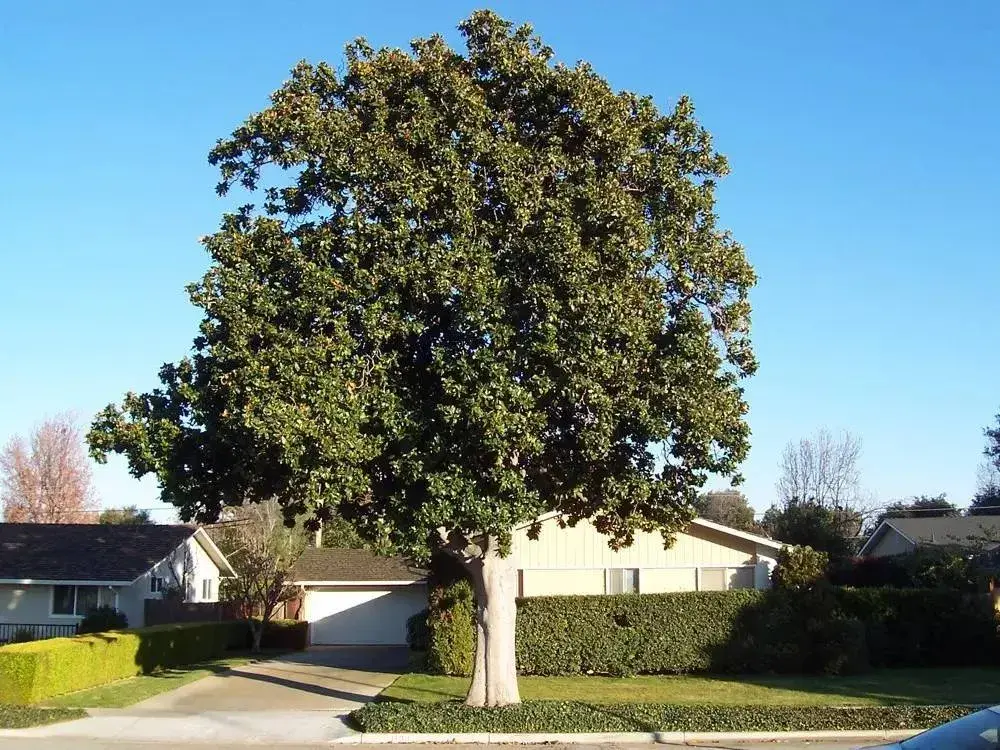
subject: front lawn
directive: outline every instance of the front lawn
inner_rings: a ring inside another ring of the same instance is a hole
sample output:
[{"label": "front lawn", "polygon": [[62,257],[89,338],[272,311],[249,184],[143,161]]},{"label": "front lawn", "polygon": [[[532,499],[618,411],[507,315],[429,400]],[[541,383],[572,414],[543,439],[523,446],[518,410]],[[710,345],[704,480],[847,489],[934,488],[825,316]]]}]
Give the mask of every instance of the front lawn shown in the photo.
[{"label": "front lawn", "polygon": [[48,724],[75,719],[82,718],[87,715],[83,710],[62,708],[50,709],[34,707],[5,705],[0,704],[0,729],[18,729]]},{"label": "front lawn", "polygon": [[222,658],[204,663],[169,669],[147,675],[143,675],[48,699],[44,705],[63,708],[123,708],[164,692],[175,689],[210,675],[263,658],[270,658],[279,652],[252,657],[246,654]]},{"label": "front lawn", "polygon": [[[574,701],[588,703],[654,703],[716,705],[843,706],[882,705],[988,704],[1000,703],[1000,670],[973,668],[935,669],[894,669],[849,676],[788,676],[754,675],[724,676],[659,675],[624,678],[589,676],[547,677],[524,676],[518,679],[523,700]],[[469,679],[413,673],[403,675],[380,695],[380,699],[413,702],[437,702],[464,698]]]}]

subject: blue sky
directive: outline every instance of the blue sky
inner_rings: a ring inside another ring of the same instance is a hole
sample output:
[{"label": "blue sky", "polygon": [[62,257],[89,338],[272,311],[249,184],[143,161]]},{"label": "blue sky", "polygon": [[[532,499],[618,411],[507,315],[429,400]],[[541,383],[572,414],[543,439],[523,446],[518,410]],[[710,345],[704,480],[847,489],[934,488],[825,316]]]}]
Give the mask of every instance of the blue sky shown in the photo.
[{"label": "blue sky", "polygon": [[[850,430],[863,438],[862,482],[882,503],[913,494],[944,492],[963,505],[973,493],[985,426],[1000,407],[1000,355],[994,327],[1000,262],[994,225],[1000,193],[1000,5],[990,2],[618,2],[493,3],[489,6],[515,21],[530,21],[563,61],[588,60],[617,87],[650,94],[665,109],[686,92],[733,167],[719,194],[720,219],[744,245],[761,278],[752,298],[760,372],[748,385],[753,436],[744,489],[760,510],[772,502],[781,447],[822,427]],[[481,2],[299,2],[288,6],[245,1],[203,3],[16,3],[5,8],[0,34],[0,82],[4,100],[0,122],[0,394],[0,441],[27,430],[44,415],[71,409],[83,420],[127,391],[151,388],[159,365],[186,353],[199,318],[183,291],[208,265],[197,238],[214,230],[227,204],[213,193],[216,176],[205,160],[209,148],[265,102],[298,59],[341,61],[343,43],[361,34],[375,45],[405,46],[410,38],[439,32],[456,41],[455,25]],[[94,473],[104,505],[155,505],[156,486],[132,480],[118,461]]]}]

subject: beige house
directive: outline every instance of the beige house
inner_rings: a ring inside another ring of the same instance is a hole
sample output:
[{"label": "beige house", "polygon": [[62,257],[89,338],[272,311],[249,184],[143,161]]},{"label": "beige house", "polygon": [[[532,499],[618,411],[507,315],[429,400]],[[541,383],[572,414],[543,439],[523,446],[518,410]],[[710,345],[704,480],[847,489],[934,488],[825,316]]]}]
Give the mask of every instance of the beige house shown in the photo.
[{"label": "beige house", "polygon": [[607,538],[585,520],[572,527],[560,528],[556,513],[541,518],[541,531],[536,541],[528,538],[529,524],[518,528],[513,536],[512,555],[518,567],[520,596],[535,596],[565,594],[657,593],[680,591],[721,590],[741,588],[767,588],[781,542],[734,529],[704,519],[695,519],[683,533],[676,534],[674,544],[666,550],[660,533],[638,532],[631,547],[616,551],[609,548]]},{"label": "beige house", "polygon": [[[511,555],[518,572],[519,596],[585,595],[766,588],[770,583],[770,574],[783,543],[696,518],[667,550],[659,533],[638,532],[631,547],[617,551],[608,548],[608,539],[587,522],[560,529],[556,513],[541,517],[541,531],[536,541],[528,538],[529,523],[517,528],[513,535]],[[365,550],[308,549],[296,566],[295,582],[304,592],[301,616],[310,622],[312,644],[392,645],[406,643],[406,620],[427,607],[427,591],[423,573],[409,566],[399,558],[380,558]]]},{"label": "beige house", "polygon": [[997,547],[1000,542],[1000,516],[961,516],[952,517],[888,518],[882,521],[858,553],[863,556],[882,557],[911,553],[920,547],[956,547],[989,551]]}]

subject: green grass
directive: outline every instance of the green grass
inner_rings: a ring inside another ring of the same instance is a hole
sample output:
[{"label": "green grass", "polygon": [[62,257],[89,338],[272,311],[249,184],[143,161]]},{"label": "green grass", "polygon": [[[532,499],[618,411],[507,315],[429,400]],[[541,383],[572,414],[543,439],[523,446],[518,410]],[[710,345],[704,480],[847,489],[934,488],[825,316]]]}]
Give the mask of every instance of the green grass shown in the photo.
[{"label": "green grass", "polygon": [[[693,705],[737,705],[760,704],[787,706],[993,704],[1000,703],[1000,669],[942,669],[881,670],[861,675],[847,676],[779,676],[757,675],[723,676],[682,676],[664,675],[621,678],[591,676],[545,677],[524,676],[519,679],[522,700],[576,701],[595,704],[620,703],[663,703]],[[413,702],[440,702],[464,697],[469,679],[412,673],[401,676],[380,695],[382,699]]]},{"label": "green grass", "polygon": [[43,705],[62,708],[119,708],[126,707],[164,692],[175,689],[213,674],[263,658],[270,658],[282,651],[254,656],[244,654],[222,658],[205,663],[174,668],[151,674],[136,677],[48,699]]},{"label": "green grass", "polygon": [[85,711],[78,709],[50,709],[34,707],[4,705],[0,704],[0,729],[17,729],[48,724],[80,718],[86,716]]}]

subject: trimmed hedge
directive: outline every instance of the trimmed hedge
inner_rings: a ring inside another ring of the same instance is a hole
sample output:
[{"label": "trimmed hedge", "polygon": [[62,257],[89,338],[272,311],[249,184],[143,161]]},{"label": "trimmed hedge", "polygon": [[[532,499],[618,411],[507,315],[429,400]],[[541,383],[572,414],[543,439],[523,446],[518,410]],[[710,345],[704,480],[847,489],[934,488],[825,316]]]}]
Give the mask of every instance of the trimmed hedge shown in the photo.
[{"label": "trimmed hedge", "polygon": [[472,676],[475,654],[474,603],[472,588],[468,581],[460,580],[449,585],[436,587],[430,591],[427,625],[430,636],[428,644],[427,663],[429,672],[463,676]]},{"label": "trimmed hedge", "polygon": [[490,709],[470,708],[459,702],[435,703],[371,703],[351,713],[350,717],[356,728],[368,733],[551,732],[758,731],[883,730],[923,729],[961,717],[979,709],[971,706],[896,706],[818,707],[756,705],[736,706],[649,704],[613,704],[605,705],[556,701],[531,701],[514,706]]},{"label": "trimmed hedge", "polygon": [[87,713],[82,709],[52,708],[41,708],[26,706],[14,706],[0,704],[0,729],[17,729],[44,725],[86,717]]},{"label": "trimmed hedge", "polygon": [[170,667],[200,662],[222,656],[231,639],[232,622],[166,625],[66,638],[57,638],[0,647],[0,695],[6,703],[32,704],[51,697]]},{"label": "trimmed hedge", "polygon": [[[519,599],[516,641],[518,670],[521,674],[556,675],[591,673],[617,675],[705,672],[716,673],[855,673],[874,667],[982,666],[1000,663],[996,617],[989,597],[942,589],[847,589],[821,585],[812,588],[601,596],[542,597]],[[436,618],[430,617],[430,654],[456,654],[451,663],[437,655],[428,662],[431,671],[448,674],[468,674],[472,649],[471,601],[454,596],[453,611],[444,606]]]},{"label": "trimmed hedge", "polygon": [[[272,620],[266,625],[261,642],[261,649],[303,650],[308,647],[309,625],[307,621],[287,620]],[[247,650],[252,648],[252,633],[248,623],[243,620],[229,622],[232,629],[232,634],[228,647],[237,650]]]}]

